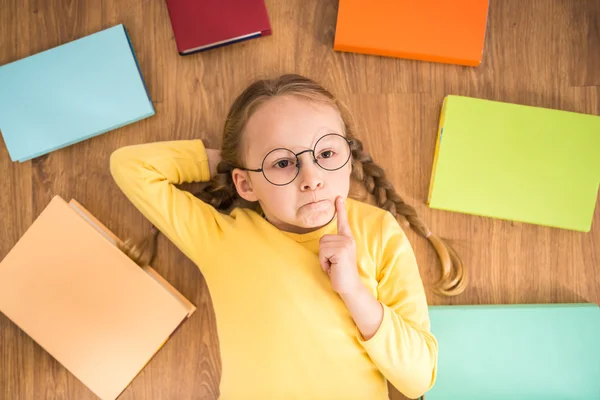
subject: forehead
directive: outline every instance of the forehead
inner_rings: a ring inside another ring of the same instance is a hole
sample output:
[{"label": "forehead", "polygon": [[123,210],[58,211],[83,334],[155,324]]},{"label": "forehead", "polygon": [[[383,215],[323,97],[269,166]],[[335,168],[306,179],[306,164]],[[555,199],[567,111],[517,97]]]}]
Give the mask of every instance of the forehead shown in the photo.
[{"label": "forehead", "polygon": [[311,148],[319,138],[328,133],[334,133],[343,134],[343,123],[339,112],[331,106],[293,96],[280,96],[269,100],[260,106],[256,112],[251,116],[245,128],[244,139],[247,144],[246,148],[248,152],[246,159],[250,161],[256,158],[261,158],[270,150],[280,147],[288,148],[294,151]]}]

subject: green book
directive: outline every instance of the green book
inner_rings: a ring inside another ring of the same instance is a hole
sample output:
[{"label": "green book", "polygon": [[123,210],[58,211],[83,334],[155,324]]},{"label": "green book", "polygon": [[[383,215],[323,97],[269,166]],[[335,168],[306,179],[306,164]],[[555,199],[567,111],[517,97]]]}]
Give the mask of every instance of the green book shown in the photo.
[{"label": "green book", "polygon": [[425,394],[425,400],[582,400],[600,400],[600,308],[594,304],[533,304],[522,305],[433,306],[429,308],[432,332],[438,340],[439,348],[437,377],[433,388]]},{"label": "green book", "polygon": [[442,108],[428,200],[428,204],[432,208],[587,232],[591,229],[600,180],[600,117],[563,111],[457,96],[446,96]]}]

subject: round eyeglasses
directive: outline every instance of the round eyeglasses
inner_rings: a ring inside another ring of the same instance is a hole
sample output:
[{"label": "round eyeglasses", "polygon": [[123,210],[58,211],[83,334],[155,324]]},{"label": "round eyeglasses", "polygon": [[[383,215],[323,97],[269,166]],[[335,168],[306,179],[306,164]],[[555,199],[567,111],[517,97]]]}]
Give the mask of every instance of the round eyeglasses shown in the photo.
[{"label": "round eyeglasses", "polygon": [[238,168],[242,170],[254,172],[261,172],[267,181],[276,186],[283,186],[288,184],[295,180],[299,173],[301,165],[299,156],[305,153],[311,153],[314,162],[321,168],[328,171],[334,171],[340,169],[346,165],[351,156],[351,149],[352,141],[341,135],[334,133],[323,135],[315,144],[314,149],[309,149],[297,153],[285,148],[277,148],[266,154],[260,169]]}]

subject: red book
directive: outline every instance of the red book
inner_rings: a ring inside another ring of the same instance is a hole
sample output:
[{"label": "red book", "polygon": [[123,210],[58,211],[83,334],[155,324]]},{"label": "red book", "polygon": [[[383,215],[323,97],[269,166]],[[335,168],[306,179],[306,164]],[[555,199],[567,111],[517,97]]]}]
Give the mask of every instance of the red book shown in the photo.
[{"label": "red book", "polygon": [[271,28],[264,0],[166,0],[178,50],[180,55],[185,55],[271,34]]}]

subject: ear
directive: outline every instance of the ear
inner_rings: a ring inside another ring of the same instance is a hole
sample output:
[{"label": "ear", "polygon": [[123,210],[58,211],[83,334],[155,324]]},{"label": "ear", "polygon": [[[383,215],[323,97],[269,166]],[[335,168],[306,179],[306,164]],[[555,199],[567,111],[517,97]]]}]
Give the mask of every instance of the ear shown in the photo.
[{"label": "ear", "polygon": [[232,179],[238,193],[243,199],[249,202],[253,202],[258,201],[258,199],[254,191],[253,192],[252,184],[250,180],[248,172],[236,168],[232,172]]}]

